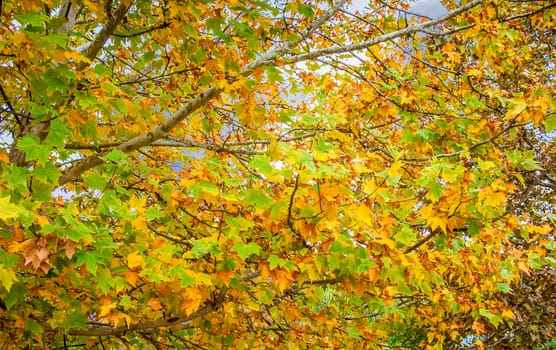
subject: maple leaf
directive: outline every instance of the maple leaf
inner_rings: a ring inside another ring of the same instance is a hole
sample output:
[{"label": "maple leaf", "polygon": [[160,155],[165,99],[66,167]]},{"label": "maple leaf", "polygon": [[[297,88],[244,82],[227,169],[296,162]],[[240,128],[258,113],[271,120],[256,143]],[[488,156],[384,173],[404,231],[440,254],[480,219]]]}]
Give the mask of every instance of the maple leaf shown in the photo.
[{"label": "maple leaf", "polygon": [[9,292],[14,282],[17,281],[17,277],[14,271],[11,270],[0,264],[0,281],[2,282],[2,286]]},{"label": "maple leaf", "polygon": [[11,203],[10,202],[10,196],[5,196],[7,197],[0,197],[0,219],[5,220],[11,218],[15,218],[17,217],[24,212],[22,208],[18,206]]},{"label": "maple leaf", "polygon": [[134,269],[138,267],[145,267],[146,263],[142,255],[139,254],[139,252],[135,251],[131,253],[126,256],[128,266],[130,269]]}]

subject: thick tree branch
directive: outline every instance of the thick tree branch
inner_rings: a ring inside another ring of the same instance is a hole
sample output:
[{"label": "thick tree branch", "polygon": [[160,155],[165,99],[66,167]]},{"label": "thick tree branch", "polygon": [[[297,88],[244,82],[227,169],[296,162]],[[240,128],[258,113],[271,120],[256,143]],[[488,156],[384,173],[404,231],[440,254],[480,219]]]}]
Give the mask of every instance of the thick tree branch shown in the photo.
[{"label": "thick tree branch", "polygon": [[[210,101],[219,95],[223,90],[221,87],[213,86],[202,92],[169,117],[161,124],[154,129],[142,135],[136,137],[116,147],[118,149],[124,152],[130,152],[151,144],[156,141],[164,137],[177,125],[193,112],[206,105]],[[259,59],[245,66],[242,71],[242,76],[248,76],[257,68],[272,63],[275,59],[288,53],[302,40],[310,36],[323,24],[337,12],[345,4],[347,0],[342,0],[318,18],[301,33],[301,38],[297,41],[292,41],[280,48],[276,48],[271,50],[265,54]],[[85,171],[103,163],[99,156],[95,155],[79,162],[63,174],[59,180],[59,185],[63,185],[75,179]],[[93,52],[95,47],[99,51],[106,39],[102,41],[104,37],[100,32],[97,40],[96,40],[84,51],[84,55],[88,57]]]},{"label": "thick tree branch", "polygon": [[125,325],[117,327],[92,327],[88,329],[74,330],[68,332],[69,335],[80,336],[117,336],[136,331],[143,331],[165,327],[180,325],[183,328],[191,328],[192,326],[191,321],[215,310],[219,307],[219,303],[212,303],[201,308],[187,317],[175,319],[160,319],[152,321],[138,323],[130,325]]},{"label": "thick tree branch", "polygon": [[[131,6],[133,2],[129,0],[123,0],[120,4],[116,10],[112,15],[108,17],[108,20],[101,30],[96,36],[94,40],[88,45],[82,49],[81,54],[90,60],[94,59],[102,48],[106,42],[114,32],[116,28],[124,18],[126,14]],[[89,63],[85,62],[81,62],[78,66],[78,70],[81,70],[88,66]]]},{"label": "thick tree branch", "polygon": [[57,33],[66,33],[72,29],[76,22],[77,14],[78,16],[79,10],[78,6],[74,1],[67,0],[62,6],[60,13],[59,18],[62,22],[54,31]]},{"label": "thick tree branch", "polygon": [[[153,130],[138,136],[116,147],[123,152],[130,152],[151,144],[167,135],[171,130],[188,116],[219,95],[224,90],[216,86],[212,86],[201,93],[190,101]],[[287,58],[286,63],[295,63],[333,54],[359,50],[400,37],[415,33],[444,22],[480,4],[486,0],[475,0],[463,6],[436,20],[403,29],[357,44],[333,47]],[[310,36],[321,26],[336,13],[337,13],[346,2],[346,0],[341,0],[301,32],[300,40],[292,41],[279,48],[272,49],[257,60],[245,66],[242,71],[243,76],[249,76],[256,68],[273,63],[276,59],[286,56],[301,41]],[[64,173],[59,180],[59,186],[74,180],[85,171],[103,163],[99,156],[95,155],[81,161]]]}]

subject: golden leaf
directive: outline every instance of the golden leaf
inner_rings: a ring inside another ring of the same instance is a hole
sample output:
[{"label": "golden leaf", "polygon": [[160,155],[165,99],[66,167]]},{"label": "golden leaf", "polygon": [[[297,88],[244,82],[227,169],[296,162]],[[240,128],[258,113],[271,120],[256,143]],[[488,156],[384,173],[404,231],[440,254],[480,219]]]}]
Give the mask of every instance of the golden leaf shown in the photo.
[{"label": "golden leaf", "polygon": [[139,255],[140,254],[136,251],[127,255],[127,264],[130,269],[134,269],[138,267],[142,268],[146,266],[146,262],[144,260],[143,256]]}]

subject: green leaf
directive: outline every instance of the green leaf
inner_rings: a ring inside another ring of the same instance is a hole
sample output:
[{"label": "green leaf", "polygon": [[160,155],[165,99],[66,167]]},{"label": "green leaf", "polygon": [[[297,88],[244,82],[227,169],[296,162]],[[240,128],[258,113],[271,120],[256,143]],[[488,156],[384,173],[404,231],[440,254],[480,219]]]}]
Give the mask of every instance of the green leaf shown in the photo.
[{"label": "green leaf", "polygon": [[69,137],[70,139],[73,134],[72,130],[65,125],[60,119],[55,119],[51,121],[48,135],[45,140],[45,145],[61,148],[63,148],[64,144],[64,140]]},{"label": "green leaf", "polygon": [[112,289],[115,284],[114,276],[111,275],[110,271],[106,270],[102,270],[96,275],[95,280],[97,283],[97,285],[100,289],[105,295]]},{"label": "green leaf", "polygon": [[527,159],[523,159],[521,164],[524,170],[543,170],[543,168],[533,159],[529,158]]},{"label": "green leaf", "polygon": [[51,162],[47,162],[39,166],[33,170],[33,175],[38,179],[46,183],[48,182],[56,184],[61,174],[57,167]]},{"label": "green leaf", "polygon": [[99,258],[97,252],[92,252],[80,251],[75,254],[77,256],[76,265],[79,266],[85,264],[85,265],[87,269],[91,274],[96,275],[98,267],[98,262],[97,262]]},{"label": "green leaf", "polygon": [[19,13],[14,16],[17,21],[18,22],[24,27],[28,25],[30,25],[36,27],[43,27],[45,23],[47,23],[48,22],[50,18],[39,12],[26,12],[24,13]]},{"label": "green leaf", "polygon": [[256,206],[254,207],[259,207],[266,208],[270,206],[274,203],[272,199],[268,198],[262,190],[257,188],[254,188],[246,190],[244,192],[246,199],[246,203],[249,204]]},{"label": "green leaf", "polygon": [[65,316],[62,325],[64,332],[67,332],[71,330],[87,329],[87,324],[89,321],[86,313],[82,312],[78,310],[70,310],[69,314]]},{"label": "green leaf", "polygon": [[429,196],[433,201],[435,204],[440,199],[442,194],[444,190],[444,188],[441,184],[434,182],[429,185],[429,192],[430,196]]},{"label": "green leaf", "polygon": [[269,266],[271,270],[276,268],[279,267],[286,267],[287,265],[287,261],[273,254],[268,257],[267,260],[269,264]]},{"label": "green leaf", "polygon": [[145,216],[149,222],[150,221],[151,221],[165,216],[164,212],[161,211],[153,207],[149,207],[145,212]]},{"label": "green leaf", "polygon": [[416,241],[417,237],[417,235],[415,231],[410,227],[406,225],[404,225],[401,229],[394,237],[395,240],[403,246],[407,246]]},{"label": "green leaf", "polygon": [[108,153],[100,158],[104,160],[111,161],[116,163],[122,160],[123,160],[127,159],[127,155],[122,151],[118,149],[113,149]]},{"label": "green leaf", "polygon": [[258,173],[262,174],[263,175],[268,176],[272,175],[275,171],[275,170],[270,163],[271,161],[269,157],[265,155],[257,155],[253,157],[253,159],[248,163],[249,167],[256,169]]},{"label": "green leaf", "polygon": [[217,248],[217,242],[214,241],[212,237],[208,237],[200,239],[191,241],[192,246],[192,254],[194,258],[201,257],[208,254],[218,253],[219,251]]},{"label": "green leaf", "polygon": [[471,107],[471,108],[478,109],[482,107],[483,105],[483,103],[475,96],[470,96],[470,97],[466,99],[467,105]]},{"label": "green leaf", "polygon": [[110,68],[104,64],[103,63],[99,63],[94,66],[93,71],[97,74],[103,76],[110,76],[112,72]]},{"label": "green leaf", "polygon": [[299,13],[304,16],[311,19],[314,17],[314,13],[313,9],[309,6],[303,5],[299,5],[298,8]]},{"label": "green leaf", "polygon": [[254,242],[249,242],[251,243],[246,244],[242,242],[235,242],[232,248],[232,251],[236,251],[240,257],[240,258],[244,260],[253,254],[254,254],[258,255],[262,249],[259,245]]},{"label": "green leaf", "polygon": [[511,292],[512,290],[512,288],[506,283],[497,283],[497,290],[501,292]]},{"label": "green leaf", "polygon": [[225,41],[229,41],[230,37],[226,34],[223,32],[222,27],[226,25],[225,21],[224,19],[220,17],[215,17],[217,18],[209,18],[206,22],[207,29],[208,29],[214,33],[215,35],[219,37]]},{"label": "green leaf", "polygon": [[52,184],[48,184],[41,181],[34,181],[32,184],[32,198],[38,201],[43,202],[48,202],[51,200],[52,196],[51,194],[54,187],[54,185]]},{"label": "green leaf", "polygon": [[541,268],[544,264],[544,263],[541,256],[536,253],[530,253],[528,257],[528,265],[533,269],[537,269]]},{"label": "green leaf", "polygon": [[551,132],[554,130],[556,130],[556,113],[553,113],[546,117],[545,121],[544,119],[545,131],[547,132]]},{"label": "green leaf", "polygon": [[182,267],[178,266],[172,266],[169,271],[171,276],[174,277],[178,277],[180,281],[180,287],[183,288],[189,287],[195,285],[195,279],[188,274]]},{"label": "green leaf", "polygon": [[41,333],[41,327],[38,323],[33,320],[29,318],[25,321],[25,330],[30,332],[36,335],[40,335]]},{"label": "green leaf", "polygon": [[26,153],[26,161],[39,160],[44,165],[47,161],[51,152],[51,148],[41,144],[38,136],[30,134],[28,134],[18,140],[17,144],[17,148],[22,151]]},{"label": "green leaf", "polygon": [[111,82],[107,80],[100,83],[100,87],[107,96],[115,96],[119,92],[119,88]]},{"label": "green leaf", "polygon": [[263,66],[264,71],[266,72],[267,78],[271,83],[278,82],[282,82],[283,80],[280,69],[274,66]]},{"label": "green leaf", "polygon": [[19,302],[24,302],[24,298],[27,291],[26,285],[23,283],[14,283],[9,291],[9,293],[5,296],[4,301],[5,305],[8,310],[14,305]]},{"label": "green leaf", "polygon": [[105,189],[106,186],[109,181],[109,179],[108,179],[103,176],[97,171],[94,170],[85,176],[83,176],[84,183],[89,187],[92,189],[96,189],[101,190]]},{"label": "green leaf", "polygon": [[217,196],[219,193],[219,188],[216,184],[209,182],[205,181],[190,185],[189,190],[195,199],[199,199],[203,194],[211,194]]}]

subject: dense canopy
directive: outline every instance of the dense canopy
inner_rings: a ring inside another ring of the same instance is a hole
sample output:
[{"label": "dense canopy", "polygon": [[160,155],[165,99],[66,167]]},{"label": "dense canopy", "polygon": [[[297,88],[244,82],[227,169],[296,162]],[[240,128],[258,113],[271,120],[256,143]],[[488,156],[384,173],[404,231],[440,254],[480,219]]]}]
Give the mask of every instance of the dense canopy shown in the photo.
[{"label": "dense canopy", "polygon": [[0,2],[0,340],[1,348],[196,348],[278,348],[307,349],[380,348],[527,348],[556,339],[556,258],[555,254],[556,126],[556,2],[536,0],[444,0],[435,13],[424,14],[408,0],[300,1],[264,0],[76,0],[5,0]]}]

